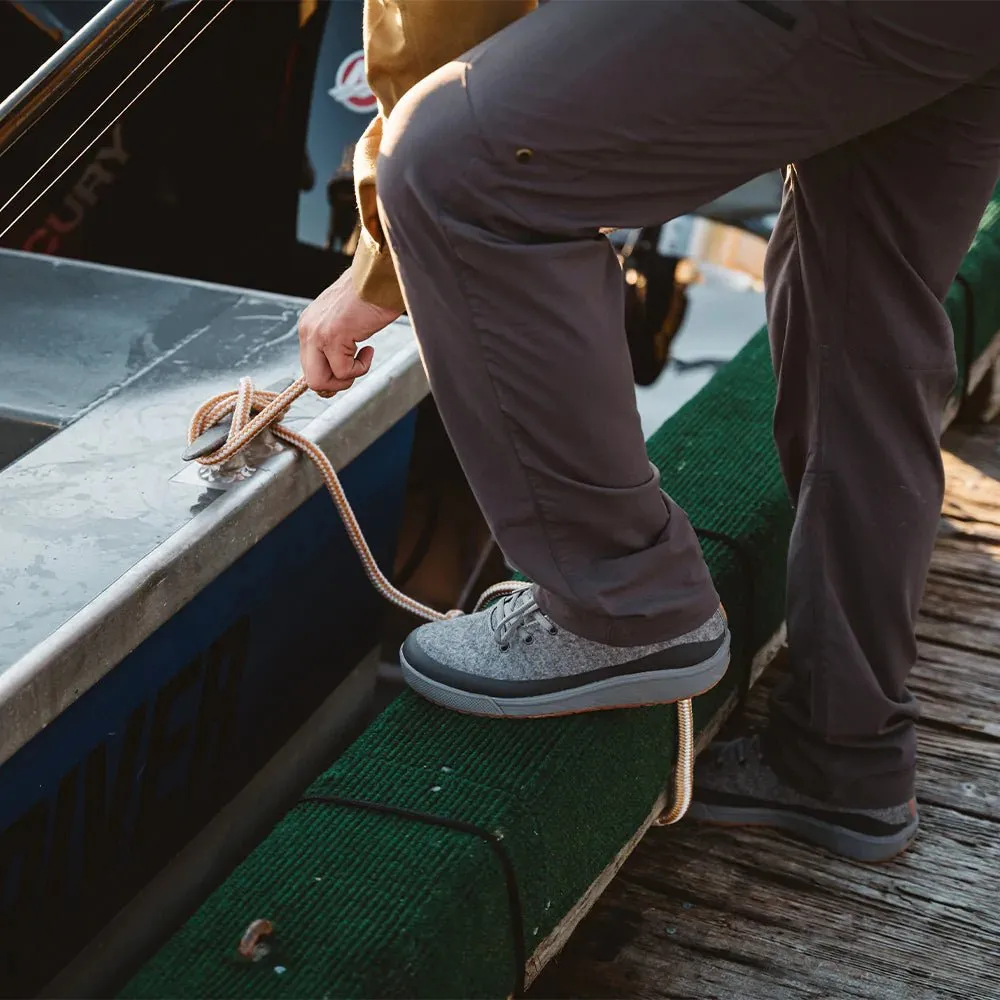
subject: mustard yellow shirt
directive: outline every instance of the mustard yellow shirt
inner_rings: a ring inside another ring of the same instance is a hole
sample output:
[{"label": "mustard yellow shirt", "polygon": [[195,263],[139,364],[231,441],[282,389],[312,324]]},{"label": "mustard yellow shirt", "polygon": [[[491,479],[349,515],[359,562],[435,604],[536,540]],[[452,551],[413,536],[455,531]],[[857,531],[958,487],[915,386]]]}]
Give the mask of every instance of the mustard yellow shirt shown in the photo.
[{"label": "mustard yellow shirt", "polygon": [[376,166],[385,120],[401,97],[417,82],[537,6],[537,0],[364,0],[363,39],[367,77],[380,109],[356,146],[353,169],[361,224],[361,236],[352,263],[352,278],[360,296],[368,302],[401,310],[405,307],[379,219],[376,198]]}]

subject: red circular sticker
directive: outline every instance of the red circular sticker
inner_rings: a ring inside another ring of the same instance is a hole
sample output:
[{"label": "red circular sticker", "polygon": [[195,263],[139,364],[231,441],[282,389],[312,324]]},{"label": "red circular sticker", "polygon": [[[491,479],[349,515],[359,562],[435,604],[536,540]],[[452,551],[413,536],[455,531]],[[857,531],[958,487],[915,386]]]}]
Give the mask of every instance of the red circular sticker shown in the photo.
[{"label": "red circular sticker", "polygon": [[328,91],[329,95],[344,106],[358,113],[374,113],[377,109],[377,101],[368,84],[365,71],[363,50],[359,50],[345,57],[337,70],[335,86]]}]

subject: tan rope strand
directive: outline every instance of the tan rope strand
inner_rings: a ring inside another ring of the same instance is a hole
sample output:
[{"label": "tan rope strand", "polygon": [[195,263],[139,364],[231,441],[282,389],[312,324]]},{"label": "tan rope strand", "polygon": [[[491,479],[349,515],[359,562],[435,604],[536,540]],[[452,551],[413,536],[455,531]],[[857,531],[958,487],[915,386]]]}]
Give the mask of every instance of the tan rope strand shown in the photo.
[{"label": "tan rope strand", "polygon": [[[196,459],[199,464],[210,468],[231,460],[267,428],[278,438],[306,455],[317,468],[372,585],[389,602],[425,620],[441,621],[460,616],[461,610],[441,612],[410,597],[395,587],[383,573],[369,547],[332,463],[317,444],[280,423],[291,404],[309,389],[302,377],[279,393],[255,389],[250,378],[243,377],[237,390],[219,394],[204,402],[193,414],[187,433],[188,445],[232,413],[231,426],[225,443],[214,452]],[[692,701],[685,699],[677,702],[678,757],[674,775],[674,793],[672,806],[656,821],[657,825],[670,825],[681,819],[688,809],[693,788],[694,738]],[[475,610],[480,610],[495,597],[515,592],[531,584],[506,580],[487,588],[479,598]]]},{"label": "tan rope strand", "polygon": [[674,793],[672,805],[654,823],[658,826],[673,825],[679,821],[686,813],[690,804],[693,790],[694,744],[693,708],[691,699],[684,699],[677,702],[677,761],[674,772]]}]

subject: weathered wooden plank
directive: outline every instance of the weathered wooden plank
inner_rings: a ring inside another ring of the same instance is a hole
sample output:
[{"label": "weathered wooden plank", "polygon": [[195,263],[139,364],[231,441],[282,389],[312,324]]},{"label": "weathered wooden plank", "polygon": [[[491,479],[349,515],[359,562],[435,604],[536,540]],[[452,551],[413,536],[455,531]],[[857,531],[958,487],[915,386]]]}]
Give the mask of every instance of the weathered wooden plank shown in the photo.
[{"label": "weathered wooden plank", "polygon": [[[935,575],[928,579],[923,598],[921,611],[923,615],[946,621],[981,626],[988,630],[1000,627],[1000,588],[990,581],[962,580],[941,581]],[[994,647],[1000,652],[1000,646]]]},{"label": "weathered wooden plank", "polygon": [[939,538],[932,558],[931,575],[945,579],[967,579],[978,582],[991,582],[1000,585],[1000,544],[992,545],[977,540],[954,536]]},{"label": "weathered wooden plank", "polygon": [[996,882],[986,875],[1000,863],[1000,829],[994,821],[935,806],[926,806],[923,833],[909,853],[891,866],[859,866],[824,855],[791,840],[763,831],[706,829],[694,825],[651,831],[596,910],[532,992],[539,997],[672,997],[778,1000],[807,997],[871,999],[1000,997],[1000,972],[994,944],[1000,939],[1000,911],[995,902]]},{"label": "weathered wooden plank", "polygon": [[918,638],[973,651],[1000,655],[1000,587],[994,577],[995,573],[992,553],[986,553],[989,572],[976,572],[983,569],[983,553],[973,549],[956,547],[953,538],[946,557],[956,567],[964,554],[970,568],[965,571],[955,570],[945,576],[939,572],[940,562],[933,568],[926,584],[917,631]]},{"label": "weathered wooden plank", "polygon": [[992,624],[992,618],[1000,608],[1000,585],[991,579],[975,578],[971,575],[966,579],[941,578],[938,574],[932,573],[929,577],[922,602],[922,610],[926,613],[931,611],[935,606],[932,602],[939,601],[950,604],[954,612],[980,615],[989,613],[991,619],[986,624]]},{"label": "weathered wooden plank", "polygon": [[926,616],[918,620],[916,632],[918,639],[978,653],[984,649],[1000,649],[1000,629],[988,629],[982,626],[937,619]]},{"label": "weathered wooden plank", "polygon": [[943,460],[948,490],[942,510],[946,519],[954,523],[955,527],[968,529],[974,525],[977,535],[996,541],[1000,536],[1000,424],[993,424],[969,433],[964,429],[952,429],[944,438]]},{"label": "weathered wooden plank", "polygon": [[931,642],[925,641],[918,644],[918,662],[910,678],[909,687],[921,704],[922,718],[925,723],[967,730],[972,736],[977,734],[1000,738],[1000,663],[994,657]]},{"label": "weathered wooden plank", "polygon": [[942,512],[953,527],[968,529],[974,524],[976,537],[995,543],[1000,537],[1000,508],[962,498],[950,498],[943,505]]},{"label": "weathered wooden plank", "polygon": [[973,465],[953,455],[944,457],[947,488],[946,505],[953,505],[959,507],[963,504],[980,507],[989,518],[995,515],[998,507],[998,481],[983,466],[987,467],[991,464],[992,454],[985,456],[976,455],[975,461],[980,464]]},{"label": "weathered wooden plank", "polygon": [[1000,481],[1000,421],[973,429],[959,426],[951,428],[942,438],[942,452],[950,492],[963,489],[966,482],[977,483],[976,479],[967,470],[976,470],[995,481]]},{"label": "weathered wooden plank", "polygon": [[[948,731],[925,725],[919,728],[918,750],[919,760],[917,794],[922,806],[931,805],[943,806],[966,814],[998,822],[997,834],[1000,835],[1000,739],[992,737],[977,740],[965,734]],[[1000,940],[997,944],[1000,953]]]}]

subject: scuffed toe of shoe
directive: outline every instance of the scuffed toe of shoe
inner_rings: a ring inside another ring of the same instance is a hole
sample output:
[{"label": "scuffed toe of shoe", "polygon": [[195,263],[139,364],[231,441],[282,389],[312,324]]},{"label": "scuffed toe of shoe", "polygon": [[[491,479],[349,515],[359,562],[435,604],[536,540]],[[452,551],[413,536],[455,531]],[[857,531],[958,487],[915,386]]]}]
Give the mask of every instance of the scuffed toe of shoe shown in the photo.
[{"label": "scuffed toe of shoe", "polygon": [[[410,669],[437,683],[487,695],[492,693],[489,681],[492,673],[489,662],[495,655],[492,642],[484,641],[482,624],[473,615],[440,622],[435,622],[419,627],[406,638],[401,649],[401,658]],[[469,663],[469,669],[462,669],[462,663]]]}]

